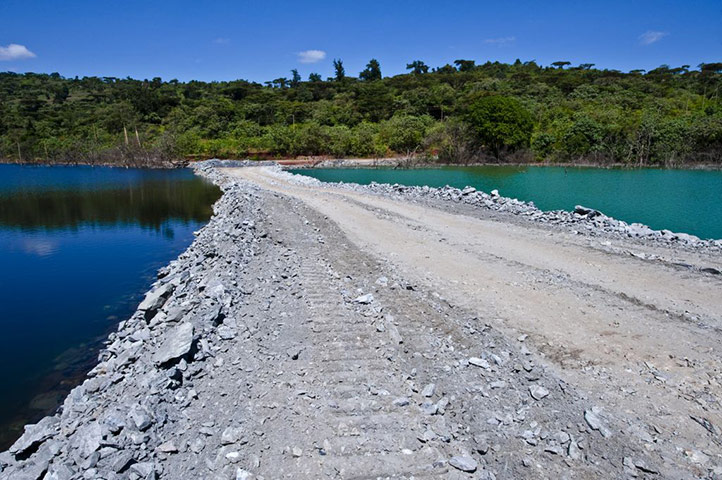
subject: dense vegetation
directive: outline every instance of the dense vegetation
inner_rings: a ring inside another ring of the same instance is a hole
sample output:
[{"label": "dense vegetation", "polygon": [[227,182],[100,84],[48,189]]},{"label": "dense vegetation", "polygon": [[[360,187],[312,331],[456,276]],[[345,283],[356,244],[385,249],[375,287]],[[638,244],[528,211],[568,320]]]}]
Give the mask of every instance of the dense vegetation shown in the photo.
[{"label": "dense vegetation", "polygon": [[722,164],[722,63],[700,65],[699,69],[660,67],[651,71],[596,70],[590,63],[570,68],[568,62],[557,62],[548,68],[529,62],[476,64],[466,59],[433,70],[419,60],[408,64],[409,73],[382,79],[380,64],[373,59],[357,78],[347,76],[341,61],[336,60],[335,77],[324,80],[314,73],[304,82],[294,69],[291,78],[278,78],[263,85],[242,80],[210,83],[87,77],[70,79],[58,75],[0,73],[0,159],[28,161],[138,163],[188,158],[264,158],[321,155],[344,157],[420,156],[445,162],[490,161],[623,163],[633,165],[676,165],[690,163]]}]

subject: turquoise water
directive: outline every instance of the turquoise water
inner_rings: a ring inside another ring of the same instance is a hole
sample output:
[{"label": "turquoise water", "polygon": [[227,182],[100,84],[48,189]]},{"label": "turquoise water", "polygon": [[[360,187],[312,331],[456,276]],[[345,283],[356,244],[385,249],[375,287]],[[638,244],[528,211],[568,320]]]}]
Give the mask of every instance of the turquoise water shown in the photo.
[{"label": "turquoise water", "polygon": [[291,172],[311,176],[327,182],[352,182],[366,185],[372,182],[437,187],[448,185],[459,188],[470,186],[488,192],[497,188],[501,195],[534,202],[541,210],[571,210],[578,204],[597,209],[610,216],[629,222],[644,223],[655,229],[664,229],[693,234],[703,238],[722,239],[722,171],[691,170],[570,168],[549,167],[483,166],[479,167],[449,167],[401,170],[385,169],[298,169]]},{"label": "turquoise water", "polygon": [[193,241],[193,233],[207,221],[212,212],[211,205],[220,195],[219,189],[195,176],[190,170],[156,170],[91,167],[43,167],[0,165],[0,333],[0,385],[0,450],[7,448],[22,430],[23,424],[35,421],[55,409],[70,389],[76,385],[95,362],[101,343],[120,321],[131,314],[154,278],[156,271],[184,250]]}]

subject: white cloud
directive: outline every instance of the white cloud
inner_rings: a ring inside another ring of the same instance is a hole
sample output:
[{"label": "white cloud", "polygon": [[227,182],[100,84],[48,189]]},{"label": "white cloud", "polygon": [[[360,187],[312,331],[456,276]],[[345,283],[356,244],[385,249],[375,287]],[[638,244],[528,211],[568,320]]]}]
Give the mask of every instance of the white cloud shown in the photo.
[{"label": "white cloud", "polygon": [[10,44],[6,47],[0,46],[0,61],[15,60],[19,59],[32,58],[36,57],[36,55],[25,47],[26,46],[15,44]]},{"label": "white cloud", "polygon": [[491,44],[499,46],[503,46],[508,45],[512,43],[516,40],[515,36],[509,36],[507,37],[491,38],[483,40],[485,44]]},{"label": "white cloud", "polygon": [[298,52],[298,61],[305,64],[316,63],[325,59],[326,55],[326,52],[321,50],[305,50],[307,51]]},{"label": "white cloud", "polygon": [[649,45],[657,42],[669,34],[667,32],[655,31],[650,30],[640,35],[639,38],[640,44],[645,45]]},{"label": "white cloud", "polygon": [[230,39],[228,38],[219,37],[219,38],[214,39],[213,43],[223,45],[228,44],[230,43]]}]

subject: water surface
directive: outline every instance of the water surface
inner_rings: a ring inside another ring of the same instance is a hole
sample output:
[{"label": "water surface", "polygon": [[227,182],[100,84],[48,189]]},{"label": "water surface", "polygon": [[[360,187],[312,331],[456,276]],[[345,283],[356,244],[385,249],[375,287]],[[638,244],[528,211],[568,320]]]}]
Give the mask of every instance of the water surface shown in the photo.
[{"label": "water surface", "polygon": [[422,186],[442,187],[448,185],[459,188],[471,186],[487,192],[497,188],[501,195],[534,202],[542,210],[571,210],[578,204],[598,209],[608,215],[629,222],[644,223],[655,229],[663,229],[694,234],[702,238],[722,239],[722,171],[692,170],[570,168],[556,167],[482,166],[478,167],[447,167],[401,170],[383,169],[298,169],[291,172],[312,176],[324,181],[366,184],[373,182]]},{"label": "water surface", "polygon": [[193,232],[204,224],[212,213],[211,205],[220,195],[219,189],[185,170],[122,169],[99,167],[47,167],[0,165],[0,324],[0,380],[3,392],[0,396],[0,449],[6,448],[20,434],[23,425],[53,411],[71,388],[77,384],[94,364],[101,343],[118,322],[132,313],[160,267],[174,258],[192,242]]}]

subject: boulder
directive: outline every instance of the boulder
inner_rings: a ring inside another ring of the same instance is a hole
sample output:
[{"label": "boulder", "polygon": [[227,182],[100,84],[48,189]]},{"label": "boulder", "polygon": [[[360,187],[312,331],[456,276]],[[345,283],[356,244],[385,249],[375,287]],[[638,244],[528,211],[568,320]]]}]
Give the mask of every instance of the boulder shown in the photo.
[{"label": "boulder", "polygon": [[194,330],[192,323],[185,322],[173,329],[166,335],[166,339],[162,345],[155,353],[153,357],[154,362],[158,364],[163,364],[181,357],[189,353],[192,347]]},{"label": "boulder", "polygon": [[478,463],[472,458],[468,456],[453,456],[449,461],[449,465],[459,470],[466,472],[475,472],[478,467]]},{"label": "boulder", "polygon": [[167,283],[147,293],[144,299],[138,307],[138,310],[145,312],[147,319],[151,318],[155,313],[158,310],[164,305],[168,297],[175,287],[172,283]]},{"label": "boulder", "polygon": [[9,452],[16,456],[21,456],[25,453],[53,436],[57,433],[57,427],[59,423],[59,418],[55,417],[45,417],[36,424],[26,425],[24,434],[9,448]]},{"label": "boulder", "polygon": [[600,211],[590,208],[579,205],[576,205],[574,209],[574,213],[579,215],[588,217],[589,218],[594,218],[594,217],[602,215]]}]

